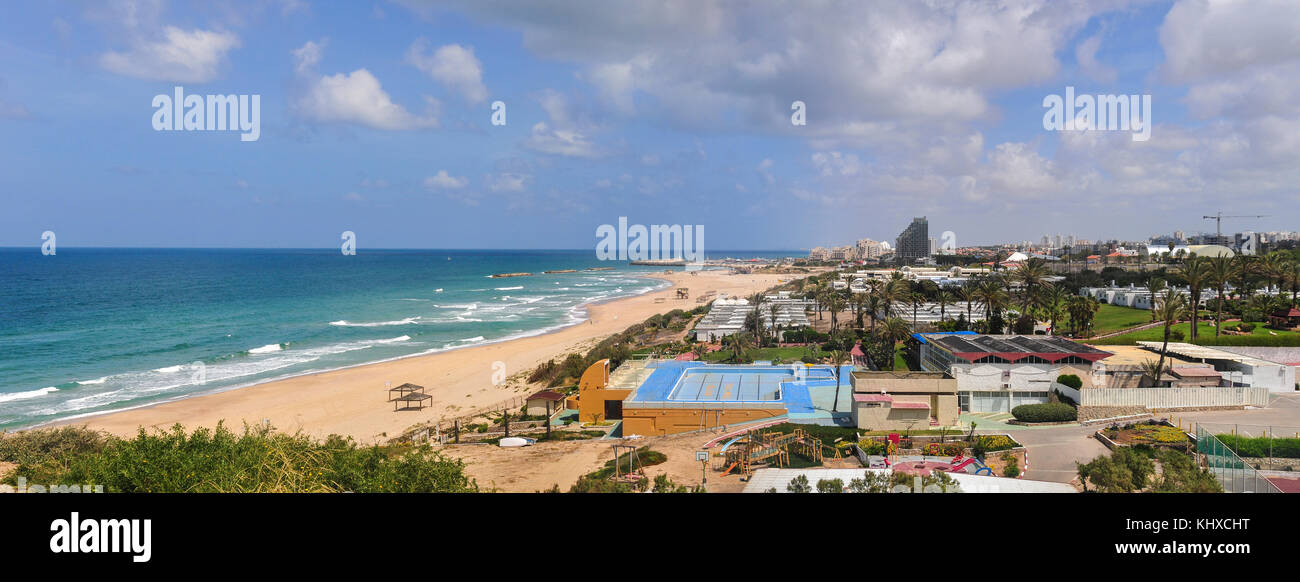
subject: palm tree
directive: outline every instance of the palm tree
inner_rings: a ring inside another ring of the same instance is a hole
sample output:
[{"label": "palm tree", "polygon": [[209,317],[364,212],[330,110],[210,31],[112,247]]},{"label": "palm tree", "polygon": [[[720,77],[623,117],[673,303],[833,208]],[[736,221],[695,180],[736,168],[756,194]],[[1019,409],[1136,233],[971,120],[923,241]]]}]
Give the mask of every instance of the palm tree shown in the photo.
[{"label": "palm tree", "polygon": [[1066,308],[1070,295],[1064,286],[1048,284],[1043,288],[1044,306],[1044,310],[1049,321],[1049,325],[1052,335],[1055,335],[1057,331],[1057,321],[1065,314]]},{"label": "palm tree", "polygon": [[1193,255],[1183,262],[1179,269],[1179,273],[1189,286],[1190,300],[1189,304],[1190,322],[1190,338],[1194,343],[1199,334],[1198,323],[1199,309],[1202,291],[1210,280],[1209,266],[1203,258]]},{"label": "palm tree", "polygon": [[1151,320],[1153,322],[1157,321],[1154,307],[1157,301],[1157,293],[1165,290],[1168,287],[1163,279],[1152,276],[1148,283],[1148,287],[1150,298],[1150,303],[1152,307]]},{"label": "palm tree", "polygon": [[774,342],[779,342],[780,338],[779,327],[777,323],[777,318],[779,311],[779,306],[775,303],[771,303],[769,306],[769,316],[770,314],[769,324],[772,330],[772,334]]},{"label": "palm tree", "polygon": [[1011,275],[1011,280],[1018,282],[1024,286],[1025,301],[1028,305],[1029,298],[1034,296],[1037,288],[1043,284],[1050,275],[1045,259],[1032,258],[1021,263]]},{"label": "palm tree", "polygon": [[1252,287],[1250,284],[1250,279],[1257,271],[1256,259],[1254,256],[1238,254],[1230,260],[1231,265],[1238,282],[1237,289],[1242,298],[1248,297],[1252,291]]},{"label": "palm tree", "polygon": [[1209,259],[1208,275],[1216,290],[1215,336],[1220,337],[1222,322],[1222,309],[1225,296],[1225,287],[1233,275],[1233,265],[1230,259],[1224,256],[1218,256]]},{"label": "palm tree", "polygon": [[1147,359],[1141,363],[1144,375],[1145,375],[1153,379],[1153,386],[1158,385],[1164,370],[1163,364],[1153,360]]},{"label": "palm tree", "polygon": [[1285,253],[1281,251],[1275,251],[1262,257],[1258,265],[1259,272],[1266,277],[1270,286],[1275,286],[1280,292],[1285,281],[1285,275],[1288,264]]},{"label": "palm tree", "polygon": [[859,330],[863,327],[863,316],[864,310],[868,303],[870,298],[869,294],[865,292],[856,292],[858,293],[853,293],[851,297],[856,316],[856,325]]},{"label": "palm tree", "polygon": [[936,302],[940,305],[941,315],[940,321],[946,320],[946,306],[955,303],[956,299],[953,293],[942,289],[936,296]]},{"label": "palm tree", "polygon": [[919,307],[924,303],[926,298],[924,294],[920,292],[914,292],[908,295],[908,300],[911,305],[913,317],[912,325],[913,329],[917,328],[917,319]]},{"label": "palm tree", "polygon": [[891,354],[888,365],[890,370],[894,370],[894,359],[893,355],[897,342],[904,340],[910,335],[911,330],[907,324],[902,318],[896,317],[889,317],[883,321],[879,331],[880,339],[888,345]]},{"label": "palm tree", "polygon": [[739,332],[727,336],[724,341],[728,344],[731,349],[733,363],[739,363],[745,354],[753,345],[753,340],[749,332]]},{"label": "palm tree", "polygon": [[957,288],[956,296],[959,300],[964,301],[966,305],[966,316],[967,322],[970,322],[972,314],[972,302],[974,298],[973,290],[968,281],[968,283]]},{"label": "palm tree", "polygon": [[841,373],[840,368],[847,359],[847,353],[842,350],[834,350],[829,355],[833,365],[837,384],[836,385],[835,400],[832,408],[832,412],[837,412],[838,401],[841,383]]},{"label": "palm tree", "polygon": [[1094,298],[1087,296],[1072,296],[1067,302],[1067,310],[1071,324],[1071,330],[1076,333],[1082,333],[1087,331],[1091,328],[1093,319],[1095,315],[1100,309],[1100,303]]},{"label": "palm tree", "polygon": [[1297,294],[1300,293],[1300,260],[1292,260],[1287,263],[1284,270],[1284,281],[1290,287],[1291,293],[1291,304],[1294,306],[1297,302]]},{"label": "palm tree", "polygon": [[831,318],[831,330],[833,334],[837,328],[838,320],[838,313],[844,309],[846,302],[842,295],[834,292],[829,292],[827,299],[827,307],[830,312]]},{"label": "palm tree", "polygon": [[1154,305],[1152,310],[1158,319],[1163,322],[1163,341],[1158,362],[1157,369],[1163,369],[1172,326],[1185,316],[1187,308],[1186,298],[1181,294],[1171,289],[1165,291],[1160,300]]}]

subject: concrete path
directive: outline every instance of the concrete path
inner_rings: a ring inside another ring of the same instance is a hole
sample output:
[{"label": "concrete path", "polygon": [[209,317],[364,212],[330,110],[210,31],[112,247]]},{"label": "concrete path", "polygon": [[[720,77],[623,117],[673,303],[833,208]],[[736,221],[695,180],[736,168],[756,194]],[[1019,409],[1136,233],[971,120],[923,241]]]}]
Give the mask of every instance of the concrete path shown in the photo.
[{"label": "concrete path", "polygon": [[[1070,426],[1048,427],[1011,433],[1013,438],[1025,445],[1029,455],[1029,469],[1026,474],[1026,478],[1030,479],[1065,483],[1077,476],[1075,462],[1088,462],[1097,456],[1110,453],[1107,448],[1090,436],[1096,431],[1097,427]],[[984,431],[977,429],[977,433]]]}]

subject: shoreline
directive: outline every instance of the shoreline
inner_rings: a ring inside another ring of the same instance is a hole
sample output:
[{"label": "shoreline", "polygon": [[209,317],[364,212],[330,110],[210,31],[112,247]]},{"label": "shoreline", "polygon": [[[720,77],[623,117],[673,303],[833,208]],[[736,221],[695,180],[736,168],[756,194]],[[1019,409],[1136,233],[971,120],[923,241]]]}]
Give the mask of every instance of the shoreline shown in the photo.
[{"label": "shoreline", "polygon": [[[708,289],[720,294],[741,295],[761,291],[798,275],[732,275],[725,271],[699,271],[695,272],[649,273],[642,276],[668,283],[645,293],[579,305],[587,314],[582,320],[548,331],[430,353],[421,353],[189,395],[173,400],[45,422],[40,427],[80,425],[122,436],[132,436],[141,428],[163,428],[178,423],[189,429],[214,426],[219,422],[237,429],[242,423],[256,424],[268,421],[281,431],[299,431],[318,437],[341,433],[362,442],[379,442],[399,433],[410,426],[489,406],[530,393],[528,384],[518,378],[542,363],[575,351],[584,352],[597,342],[657,313],[698,307],[694,300],[675,300],[673,290],[680,286],[696,289],[695,296]],[[419,411],[393,411],[383,384],[387,381],[397,385],[406,381],[423,385],[434,399],[431,405]],[[490,380],[504,366],[508,380],[495,387]]]},{"label": "shoreline", "polygon": [[472,344],[430,350],[365,362],[361,362],[333,368],[291,374],[260,380],[245,384],[239,384],[186,394],[155,402],[144,403],[118,409],[82,413],[11,429],[18,431],[57,426],[76,425],[79,421],[179,402],[188,399],[214,395],[284,381],[415,358],[420,358],[514,341],[527,338],[544,337],[584,323],[590,319],[589,307],[608,304],[673,288],[672,282],[660,273],[648,273],[635,276],[659,281],[655,288],[627,296],[606,298],[575,306],[570,309],[587,313],[581,319]]}]

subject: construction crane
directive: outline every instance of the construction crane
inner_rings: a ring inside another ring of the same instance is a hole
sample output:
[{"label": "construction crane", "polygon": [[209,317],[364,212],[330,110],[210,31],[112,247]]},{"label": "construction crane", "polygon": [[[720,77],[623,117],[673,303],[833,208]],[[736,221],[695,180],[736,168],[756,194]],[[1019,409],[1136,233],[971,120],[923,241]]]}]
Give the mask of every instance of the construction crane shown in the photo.
[{"label": "construction crane", "polygon": [[1216,221],[1216,238],[1222,239],[1221,224],[1221,220],[1224,218],[1264,218],[1269,215],[1222,215],[1221,210],[1214,215],[1209,215],[1203,216],[1203,219],[1212,219]]}]

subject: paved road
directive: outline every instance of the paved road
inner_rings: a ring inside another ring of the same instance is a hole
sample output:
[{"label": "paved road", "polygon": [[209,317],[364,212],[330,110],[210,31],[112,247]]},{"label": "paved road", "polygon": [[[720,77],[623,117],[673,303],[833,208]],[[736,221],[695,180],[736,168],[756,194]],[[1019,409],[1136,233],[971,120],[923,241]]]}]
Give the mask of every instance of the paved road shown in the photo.
[{"label": "paved road", "polygon": [[1058,427],[1009,432],[1015,439],[1026,446],[1029,457],[1029,469],[1024,478],[1036,480],[1067,483],[1076,476],[1075,461],[1084,462],[1109,452],[1105,445],[1090,437],[1098,427],[1062,426]]},{"label": "paved road", "polygon": [[1194,412],[1171,415],[1181,421],[1185,429],[1191,422],[1215,425],[1216,429],[1233,425],[1237,425],[1239,433],[1255,436],[1264,436],[1271,426],[1276,436],[1291,436],[1300,431],[1300,394],[1274,395],[1266,408],[1251,410]]}]

